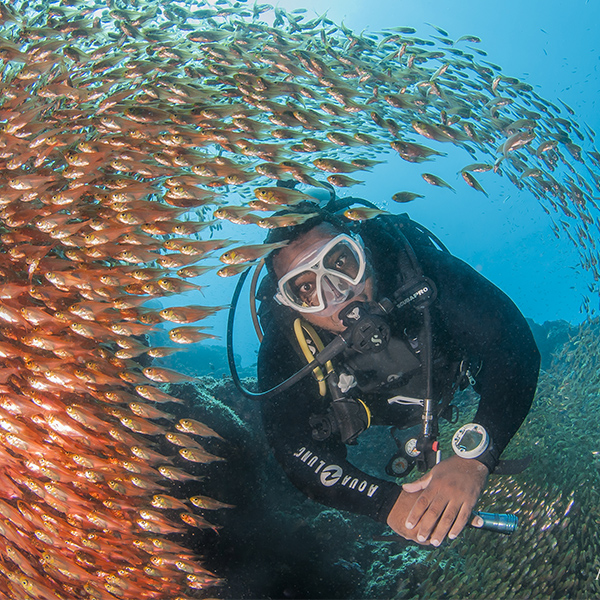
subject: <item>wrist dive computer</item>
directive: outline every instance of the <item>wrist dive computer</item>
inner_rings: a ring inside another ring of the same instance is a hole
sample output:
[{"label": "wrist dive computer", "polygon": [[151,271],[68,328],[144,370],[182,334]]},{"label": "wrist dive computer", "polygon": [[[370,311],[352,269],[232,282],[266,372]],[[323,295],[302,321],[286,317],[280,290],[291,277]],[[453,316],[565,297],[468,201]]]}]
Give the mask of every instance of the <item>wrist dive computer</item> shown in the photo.
[{"label": "wrist dive computer", "polygon": [[457,456],[467,459],[476,459],[487,467],[490,473],[493,472],[498,463],[498,453],[495,449],[492,440],[487,431],[482,425],[475,423],[468,423],[457,430],[452,438],[452,448]]},{"label": "wrist dive computer", "polygon": [[488,448],[490,439],[486,429],[481,425],[474,423],[468,423],[456,431],[452,438],[452,448],[457,455],[463,458],[470,459],[477,458],[483,454]]}]

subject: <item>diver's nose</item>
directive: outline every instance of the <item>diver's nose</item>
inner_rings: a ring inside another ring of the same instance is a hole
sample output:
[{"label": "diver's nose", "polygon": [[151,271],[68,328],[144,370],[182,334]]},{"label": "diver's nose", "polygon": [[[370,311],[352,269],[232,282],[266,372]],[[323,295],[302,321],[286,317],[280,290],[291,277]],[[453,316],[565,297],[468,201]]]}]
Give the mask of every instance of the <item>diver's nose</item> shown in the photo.
[{"label": "diver's nose", "polygon": [[322,283],[322,287],[325,299],[328,303],[332,302],[336,303],[344,299],[346,296],[347,289],[340,290],[340,287],[333,282],[327,277],[323,277]]}]

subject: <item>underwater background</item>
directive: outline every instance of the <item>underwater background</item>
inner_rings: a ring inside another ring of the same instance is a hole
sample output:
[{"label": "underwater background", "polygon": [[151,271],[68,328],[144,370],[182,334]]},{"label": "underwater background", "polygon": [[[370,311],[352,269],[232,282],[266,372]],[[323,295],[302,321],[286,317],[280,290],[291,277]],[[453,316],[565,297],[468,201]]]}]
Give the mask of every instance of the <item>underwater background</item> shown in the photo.
[{"label": "underwater background", "polygon": [[[10,440],[2,433],[2,464],[3,489],[0,581],[13,599],[52,598],[272,598],[592,598],[600,596],[600,437],[596,418],[600,409],[600,346],[597,284],[590,270],[581,266],[581,248],[563,233],[555,235],[551,225],[563,215],[548,215],[532,194],[493,174],[476,174],[488,197],[466,185],[459,172],[471,158],[462,149],[443,146],[448,156],[435,161],[435,172],[457,191],[426,185],[415,168],[388,150],[378,158],[385,162],[359,174],[364,183],[337,192],[363,197],[391,212],[404,212],[433,231],[449,249],[505,291],[529,319],[542,353],[542,372],[533,408],[503,457],[534,456],[531,466],[518,476],[492,476],[478,509],[519,515],[518,532],[508,536],[468,529],[456,540],[433,550],[407,543],[382,541],[386,528],[367,519],[319,506],[295,490],[272,457],[262,432],[258,406],[235,391],[225,358],[226,309],[202,321],[218,339],[190,345],[174,356],[160,355],[147,363],[179,370],[186,377],[153,373],[157,386],[170,397],[167,416],[150,416],[162,425],[157,430],[132,425],[125,412],[132,398],[110,404],[97,402],[95,382],[86,380],[87,407],[107,409],[103,417],[110,427],[122,425],[188,472],[169,478],[170,488],[156,488],[155,462],[144,465],[149,490],[167,492],[183,502],[191,495],[204,494],[236,508],[206,512],[197,495],[195,529],[170,533],[151,522],[159,516],[147,511],[145,538],[136,528],[134,512],[148,507],[152,493],[114,483],[121,502],[104,506],[119,518],[107,524],[86,513],[94,527],[82,525],[89,554],[44,538],[33,514],[48,504],[54,517],[67,509],[37,487],[27,450],[5,449]],[[562,115],[597,132],[600,128],[598,105],[600,50],[596,33],[600,7],[594,0],[565,3],[539,1],[490,3],[470,1],[329,1],[280,2],[276,5],[308,20],[326,12],[329,20],[365,36],[392,27],[414,27],[421,38],[478,36],[478,62],[489,61],[495,70],[531,85],[537,94],[562,108]],[[152,346],[173,346],[166,331],[173,326],[153,314],[168,307],[193,305],[228,306],[237,280],[209,274],[191,280],[204,288],[171,295],[159,293],[144,305],[153,327],[148,337]],[[176,418],[194,418],[220,434],[200,440],[211,454],[207,463],[185,465],[162,436]],[[252,385],[258,342],[249,319],[246,285],[235,326],[235,352],[247,385]],[[355,463],[381,472],[394,448],[386,431],[370,431],[353,451]],[[201,239],[227,238],[245,244],[261,243],[265,230],[224,222]],[[215,2],[109,2],[107,7],[133,11],[237,5],[222,0]],[[132,438],[120,437],[120,445],[99,434],[102,450],[67,440],[52,443],[91,458],[96,450],[108,458],[113,447],[125,453]],[[194,550],[175,571],[173,553],[162,554],[146,544],[151,533]],[[99,510],[103,477],[83,487],[71,467],[65,471],[77,480],[72,487]],[[70,344],[104,360],[113,339],[93,336]],[[18,521],[17,508],[30,516],[32,544],[23,541],[25,555],[13,552],[23,532],[14,534],[9,516],[25,531],[28,524]],[[71,3],[40,2],[33,6],[5,2],[31,14]],[[218,190],[226,206],[249,200],[231,187]],[[390,199],[399,190],[411,190],[424,196],[404,205]],[[476,398],[465,392],[457,400],[466,423]],[[130,365],[129,392],[139,382],[141,364]],[[5,365],[20,375],[25,369],[19,357],[9,356]],[[587,244],[595,247],[599,222],[596,210]],[[63,405],[75,402],[68,387],[56,395]],[[4,224],[13,216],[3,209],[2,234],[22,226]],[[68,284],[58,287],[70,304],[76,298]],[[2,254],[20,260],[9,243],[3,240]],[[4,94],[17,67],[4,69]],[[98,310],[97,321],[106,324],[114,313]],[[105,259],[125,277],[128,265]],[[167,511],[170,521],[187,514],[174,507]],[[259,17],[273,24],[274,12],[267,8]],[[448,448],[449,428],[442,427],[442,445]],[[10,325],[2,328],[3,343],[10,339]],[[7,190],[8,175],[1,174],[2,194]],[[28,585],[41,577],[50,587]],[[26,265],[15,278],[27,281]],[[52,260],[65,258],[51,246]],[[10,18],[1,31],[13,33]],[[52,286],[37,274],[40,288]],[[132,557],[129,576],[123,556]],[[600,195],[597,178],[592,199]],[[14,276],[3,272],[3,285]]]}]

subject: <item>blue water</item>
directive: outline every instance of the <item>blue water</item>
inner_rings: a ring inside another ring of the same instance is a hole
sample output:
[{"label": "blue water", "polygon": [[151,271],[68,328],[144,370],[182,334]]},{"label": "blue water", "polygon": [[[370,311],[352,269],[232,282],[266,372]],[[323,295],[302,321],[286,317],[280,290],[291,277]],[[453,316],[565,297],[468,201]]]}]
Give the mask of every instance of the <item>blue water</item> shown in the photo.
[{"label": "blue water", "polygon": [[[472,159],[467,153],[435,143],[431,146],[449,152],[449,157],[434,162],[432,170],[456,188],[457,193],[428,185],[420,178],[420,171],[391,153],[385,155],[388,161],[363,177],[365,184],[351,188],[352,195],[364,197],[391,211],[406,212],[436,233],[453,253],[465,260],[510,295],[525,315],[539,322],[561,319],[577,324],[585,318],[581,308],[583,298],[590,295],[588,287],[592,277],[580,268],[577,250],[567,238],[556,239],[550,228],[551,222],[530,192],[519,190],[506,179],[490,174],[480,179],[489,195],[489,199],[467,186],[457,172]],[[595,31],[600,20],[600,1],[576,0],[566,5],[555,0],[505,0],[501,3],[466,0],[415,0],[411,2],[384,0],[305,0],[301,1],[281,0],[278,5],[286,9],[307,8],[306,20],[326,12],[331,20],[343,23],[355,32],[376,32],[386,27],[409,26],[417,29],[416,35],[425,38],[440,34],[430,25],[441,27],[455,40],[464,35],[477,35],[483,42],[476,46],[489,54],[481,59],[501,66],[503,75],[516,77],[534,86],[535,92],[555,104],[559,98],[572,107],[580,124],[587,123],[594,131],[600,131],[598,104],[600,49]],[[236,278],[225,280],[209,275],[200,282],[209,285],[205,299],[188,293],[189,302],[224,304],[229,302]],[[242,302],[240,325],[236,330],[236,348],[246,365],[253,363],[258,345]],[[265,232],[253,226],[228,226],[223,234],[250,244],[262,240]],[[425,194],[425,198],[401,206],[391,201],[391,195],[402,189]],[[225,310],[211,320],[215,334],[225,338]],[[598,309],[598,296],[590,298],[592,308]]]}]

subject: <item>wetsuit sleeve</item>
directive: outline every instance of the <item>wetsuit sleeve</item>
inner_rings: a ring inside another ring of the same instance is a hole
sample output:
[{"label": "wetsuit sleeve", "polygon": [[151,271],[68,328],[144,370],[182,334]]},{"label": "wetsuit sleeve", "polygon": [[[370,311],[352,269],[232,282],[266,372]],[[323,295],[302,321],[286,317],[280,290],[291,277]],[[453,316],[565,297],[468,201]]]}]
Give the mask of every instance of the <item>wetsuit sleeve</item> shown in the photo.
[{"label": "wetsuit sleeve", "polygon": [[[333,436],[322,443],[313,439],[309,419],[311,415],[324,412],[316,383],[312,374],[278,396],[261,402],[263,421],[267,438],[276,458],[293,484],[308,497],[322,504],[338,509],[366,515],[384,523],[401,490],[398,485],[367,474],[353,466],[346,458],[346,446]],[[258,362],[259,384],[262,390],[269,389],[289,377],[304,365],[285,336],[274,329],[267,332],[261,346]]]},{"label": "wetsuit sleeve", "polygon": [[428,270],[438,286],[438,300],[435,307],[435,316],[445,333],[462,352],[481,361],[481,368],[476,376],[476,390],[480,395],[480,401],[474,421],[484,426],[490,434],[498,456],[503,451],[526,417],[533,401],[539,372],[540,356],[531,331],[524,317],[509,297],[467,264],[453,256],[437,252],[437,261],[429,261]]}]

